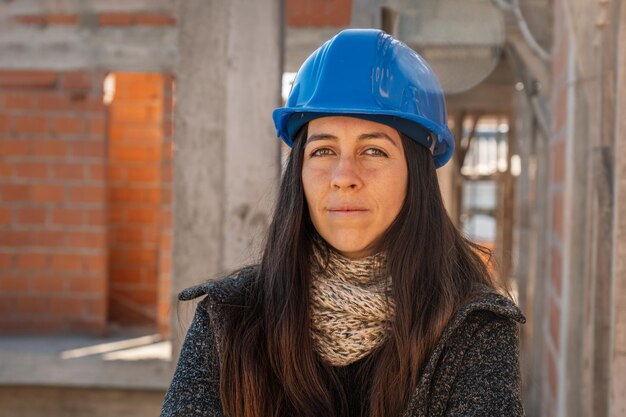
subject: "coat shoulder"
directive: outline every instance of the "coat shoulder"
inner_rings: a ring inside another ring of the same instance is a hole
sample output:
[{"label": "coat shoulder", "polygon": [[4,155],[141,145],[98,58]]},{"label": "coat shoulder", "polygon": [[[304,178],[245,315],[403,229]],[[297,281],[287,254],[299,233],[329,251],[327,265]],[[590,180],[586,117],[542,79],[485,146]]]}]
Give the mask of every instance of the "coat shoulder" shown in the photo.
[{"label": "coat shoulder", "polygon": [[178,294],[178,300],[183,301],[192,300],[201,296],[207,296],[208,300],[218,304],[225,303],[242,294],[248,289],[255,279],[258,273],[258,265],[245,267],[226,276],[216,279],[207,281],[201,284],[190,287],[185,289]]}]

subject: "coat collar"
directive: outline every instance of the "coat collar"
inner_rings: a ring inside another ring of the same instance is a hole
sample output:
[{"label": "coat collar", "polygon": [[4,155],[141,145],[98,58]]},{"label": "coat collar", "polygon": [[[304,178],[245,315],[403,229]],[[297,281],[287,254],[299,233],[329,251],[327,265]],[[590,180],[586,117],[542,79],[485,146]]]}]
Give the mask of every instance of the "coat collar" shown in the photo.
[{"label": "coat collar", "polygon": [[[526,322],[526,318],[518,307],[510,298],[495,292],[491,289],[485,288],[479,292],[475,298],[461,307],[453,316],[446,327],[442,337],[445,337],[448,333],[452,333],[457,327],[463,323],[467,316],[476,311],[489,311],[505,318],[511,319],[522,324]],[[241,291],[255,276],[258,271],[258,266],[251,266],[242,269],[220,280],[208,281],[202,284],[188,288],[179,293],[178,298],[182,301],[191,300],[203,295],[208,295],[211,300],[218,304],[227,300],[234,293]]]}]

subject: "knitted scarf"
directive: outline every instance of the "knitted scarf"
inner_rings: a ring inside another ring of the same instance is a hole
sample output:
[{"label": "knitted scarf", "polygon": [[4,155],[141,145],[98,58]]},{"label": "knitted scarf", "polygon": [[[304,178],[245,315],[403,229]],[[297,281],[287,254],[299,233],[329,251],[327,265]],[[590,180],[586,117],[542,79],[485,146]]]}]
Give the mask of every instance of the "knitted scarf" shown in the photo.
[{"label": "knitted scarf", "polygon": [[386,340],[390,321],[394,318],[394,306],[393,300],[387,297],[391,289],[391,278],[383,276],[386,264],[386,257],[384,253],[380,253],[356,260],[349,259],[331,249],[328,257],[324,257],[314,248],[312,274],[310,311],[311,323],[311,334],[317,351],[324,361],[333,366],[345,366],[364,357]]}]

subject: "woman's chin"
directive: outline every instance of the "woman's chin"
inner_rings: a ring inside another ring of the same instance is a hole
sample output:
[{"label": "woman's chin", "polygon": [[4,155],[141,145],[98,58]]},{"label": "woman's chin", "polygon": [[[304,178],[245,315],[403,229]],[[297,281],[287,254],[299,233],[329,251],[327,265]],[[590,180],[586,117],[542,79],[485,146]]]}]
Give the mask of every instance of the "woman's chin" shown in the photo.
[{"label": "woman's chin", "polygon": [[331,245],[337,252],[346,257],[352,259],[358,259],[366,257],[372,254],[372,250],[369,245],[344,243],[340,243],[334,244],[331,243]]}]

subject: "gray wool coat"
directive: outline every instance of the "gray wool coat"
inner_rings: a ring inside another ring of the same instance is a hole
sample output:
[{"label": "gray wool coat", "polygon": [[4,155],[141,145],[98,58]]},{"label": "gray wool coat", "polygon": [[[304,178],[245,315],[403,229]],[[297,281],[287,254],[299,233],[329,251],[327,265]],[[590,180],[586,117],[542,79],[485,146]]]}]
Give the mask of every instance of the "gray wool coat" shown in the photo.
[{"label": "gray wool coat", "polygon": [[[525,317],[516,305],[507,298],[487,291],[479,298],[463,306],[450,320],[429,358],[403,417],[490,417],[500,416],[515,417],[524,416],[520,395],[519,349],[518,323],[525,323]],[[223,312],[220,306],[254,274],[254,269],[247,269],[235,276],[186,289],[178,295],[180,300],[189,300],[205,295],[198,305],[194,318],[186,336],[172,382],[165,397],[160,417],[186,416],[200,416],[215,417],[224,415],[220,403],[218,350]]]}]

